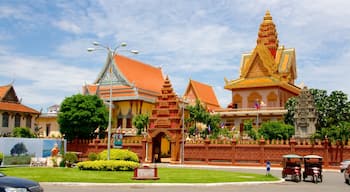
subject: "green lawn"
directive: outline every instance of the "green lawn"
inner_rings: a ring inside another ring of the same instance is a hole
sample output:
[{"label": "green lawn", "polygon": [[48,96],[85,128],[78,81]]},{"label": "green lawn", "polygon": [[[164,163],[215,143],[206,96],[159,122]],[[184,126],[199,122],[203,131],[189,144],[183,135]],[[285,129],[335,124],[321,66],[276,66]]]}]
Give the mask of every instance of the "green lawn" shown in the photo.
[{"label": "green lawn", "polygon": [[128,171],[122,172],[124,171],[83,171],[76,168],[45,168],[23,167],[15,167],[11,168],[0,168],[0,171],[9,176],[13,176],[25,178],[41,182],[80,182],[103,183],[176,183],[204,183],[227,182],[239,182],[262,181],[276,181],[280,179],[272,176],[268,176],[257,174],[242,173],[227,171],[205,170],[199,169],[177,168],[158,168],[158,174],[160,179],[155,181],[151,180],[141,181],[132,180],[133,172]]}]

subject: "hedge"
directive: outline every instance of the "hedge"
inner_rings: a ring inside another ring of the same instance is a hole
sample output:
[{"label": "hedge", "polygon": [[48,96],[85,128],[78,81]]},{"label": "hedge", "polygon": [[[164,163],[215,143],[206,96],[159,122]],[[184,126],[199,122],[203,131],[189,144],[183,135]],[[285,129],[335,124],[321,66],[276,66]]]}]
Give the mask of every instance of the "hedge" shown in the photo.
[{"label": "hedge", "polygon": [[[136,153],[133,152],[126,149],[111,149],[110,152],[110,160],[123,160],[128,161],[139,162],[139,159]],[[101,160],[107,160],[107,150],[104,150],[98,154],[98,159]]]},{"label": "hedge", "polygon": [[139,163],[131,161],[117,160],[98,160],[94,161],[86,161],[77,163],[77,167],[81,170],[88,170],[107,171],[129,171],[133,170],[138,167],[139,167]]}]

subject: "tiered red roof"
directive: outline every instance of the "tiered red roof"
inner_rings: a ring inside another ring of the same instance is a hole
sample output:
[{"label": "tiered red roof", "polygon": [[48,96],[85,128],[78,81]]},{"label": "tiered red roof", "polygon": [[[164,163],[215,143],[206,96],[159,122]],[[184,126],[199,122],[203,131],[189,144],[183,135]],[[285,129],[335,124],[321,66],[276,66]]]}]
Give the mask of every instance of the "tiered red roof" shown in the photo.
[{"label": "tiered red roof", "polygon": [[[128,100],[133,99],[154,100],[161,92],[161,88],[164,80],[161,68],[152,66],[126,57],[121,55],[115,55],[114,60],[113,73],[122,79],[123,83],[112,83],[112,94],[113,100]],[[111,86],[108,84],[102,84],[100,83],[105,73],[109,73],[108,69],[109,65],[106,65],[99,77],[93,85],[89,85],[85,86],[85,91],[89,94],[98,94],[102,98],[108,98]]]},{"label": "tiered red roof", "polygon": [[155,107],[152,111],[152,115],[150,119],[150,129],[157,128],[180,128],[181,113],[178,98],[176,94],[174,92],[171,84],[168,78],[167,76],[162,88],[161,95],[157,98],[156,102]]},{"label": "tiered red roof", "polygon": [[31,108],[21,104],[18,100],[18,99],[12,85],[6,85],[4,86],[0,86],[0,110],[3,111],[22,112],[28,113],[39,114],[39,112],[34,109]]}]

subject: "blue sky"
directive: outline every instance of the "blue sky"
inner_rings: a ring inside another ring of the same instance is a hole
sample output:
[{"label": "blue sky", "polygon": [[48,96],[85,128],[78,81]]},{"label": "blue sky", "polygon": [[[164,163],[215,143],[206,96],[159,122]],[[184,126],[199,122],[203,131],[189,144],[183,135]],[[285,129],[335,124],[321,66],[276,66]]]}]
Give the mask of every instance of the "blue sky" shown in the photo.
[{"label": "blue sky", "polygon": [[124,55],[154,66],[162,66],[164,73],[168,75],[176,92],[182,96],[190,78],[213,86],[220,103],[224,108],[230,101],[231,93],[223,89],[225,76],[228,79],[238,79],[241,55],[253,50],[256,44],[258,30],[266,10],[270,11],[277,28],[279,43],[287,48],[296,48],[297,74],[297,85],[302,83],[311,88],[325,89],[329,93],[334,90],[340,90],[348,94],[350,90],[348,70],[350,72],[350,14],[348,10],[350,2],[345,0],[320,1],[282,1],[274,0],[266,1],[244,0],[240,1],[208,0],[189,1],[185,0],[127,0],[123,1],[83,0],[79,1],[15,0],[1,0],[0,5],[0,85],[6,85],[13,81],[18,97],[22,98],[22,103],[38,110],[43,109],[55,104],[60,104],[64,98],[80,92],[84,83],[93,83],[105,63],[106,51],[89,53],[86,50],[94,40],[112,47],[126,41],[129,49],[137,49],[141,53],[137,55]]}]

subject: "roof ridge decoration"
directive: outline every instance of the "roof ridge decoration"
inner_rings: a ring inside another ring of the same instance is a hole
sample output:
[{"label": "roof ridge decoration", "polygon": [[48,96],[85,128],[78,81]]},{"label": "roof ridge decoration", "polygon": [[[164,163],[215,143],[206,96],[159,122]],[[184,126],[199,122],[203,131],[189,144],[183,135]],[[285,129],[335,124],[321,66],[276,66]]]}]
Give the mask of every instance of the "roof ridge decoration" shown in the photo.
[{"label": "roof ridge decoration", "polygon": [[257,45],[262,44],[266,46],[270,51],[273,57],[275,58],[278,47],[279,41],[277,36],[276,27],[272,20],[272,17],[269,11],[270,10],[267,10],[264,17],[263,21],[260,26],[258,34],[257,43]]},{"label": "roof ridge decoration", "polygon": [[94,83],[97,84],[104,85],[108,85],[112,83],[114,85],[125,85],[132,86],[132,83],[128,82],[128,81],[124,76],[119,69],[117,64],[114,62],[116,62],[114,57],[113,60],[108,53],[108,56],[105,63],[105,64],[102,70],[98,76],[98,77]]},{"label": "roof ridge decoration", "polygon": [[9,102],[20,103],[20,102],[16,93],[16,92],[13,87],[13,84],[12,83],[4,86],[0,86],[0,101],[3,102]]}]

